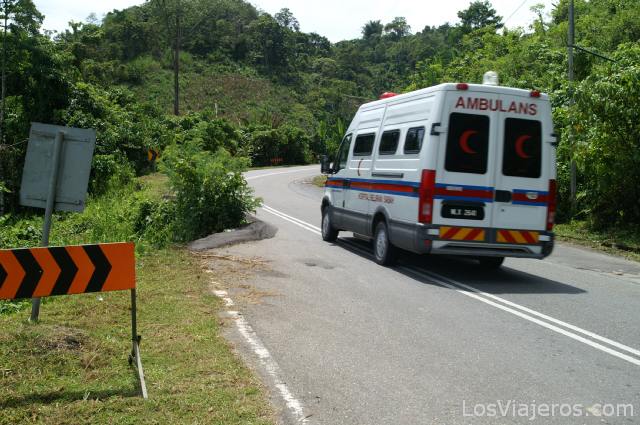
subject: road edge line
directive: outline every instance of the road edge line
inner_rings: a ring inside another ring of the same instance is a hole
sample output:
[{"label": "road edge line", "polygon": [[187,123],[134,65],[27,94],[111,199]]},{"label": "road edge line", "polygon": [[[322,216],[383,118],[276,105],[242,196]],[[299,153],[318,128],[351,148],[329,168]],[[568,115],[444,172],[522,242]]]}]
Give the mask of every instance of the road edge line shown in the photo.
[{"label": "road edge line", "polygon": [[[238,311],[230,310],[226,311],[232,318],[239,332],[243,337],[253,352],[258,358],[264,369],[273,381],[274,385],[277,389],[286,406],[298,423],[304,424],[308,423],[307,417],[304,413],[302,404],[298,399],[293,396],[286,383],[280,378],[281,370],[277,363],[251,326]],[[227,291],[219,290],[213,290],[214,294],[223,300],[226,306],[229,307],[236,305],[228,295]]]}]

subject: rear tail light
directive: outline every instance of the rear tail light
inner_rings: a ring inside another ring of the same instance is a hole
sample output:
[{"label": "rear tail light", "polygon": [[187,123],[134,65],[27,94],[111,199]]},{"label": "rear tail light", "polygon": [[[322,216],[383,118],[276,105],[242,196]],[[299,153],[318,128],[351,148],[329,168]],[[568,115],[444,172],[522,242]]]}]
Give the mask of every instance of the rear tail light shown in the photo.
[{"label": "rear tail light", "polygon": [[459,83],[457,84],[456,85],[456,89],[461,90],[468,90],[469,86],[467,83]]},{"label": "rear tail light", "polygon": [[541,96],[541,92],[537,90],[532,90],[530,93],[530,97],[536,98],[540,98]]},{"label": "rear tail light", "polygon": [[552,231],[554,226],[556,210],[557,205],[556,192],[557,188],[556,187],[556,180],[554,179],[549,180],[548,201],[548,205],[546,225],[546,231]]},{"label": "rear tail light", "polygon": [[426,224],[431,224],[432,222],[434,197],[435,193],[435,170],[430,170],[426,169],[422,171],[421,181],[419,189],[419,209],[418,222]]}]

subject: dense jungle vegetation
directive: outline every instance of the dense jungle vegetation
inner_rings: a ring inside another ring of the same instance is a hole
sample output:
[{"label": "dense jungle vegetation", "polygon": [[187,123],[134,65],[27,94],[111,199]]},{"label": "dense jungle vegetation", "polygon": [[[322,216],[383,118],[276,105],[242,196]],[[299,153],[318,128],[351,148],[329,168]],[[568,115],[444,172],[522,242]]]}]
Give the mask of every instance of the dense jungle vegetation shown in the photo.
[{"label": "dense jungle vegetation", "polygon": [[[601,56],[578,50],[575,57],[576,82],[571,88],[567,80],[567,0],[561,0],[549,11],[538,5],[532,8],[539,17],[526,28],[507,29],[488,1],[475,1],[458,13],[459,22],[411,29],[403,16],[386,23],[379,21],[362,22],[362,37],[333,44],[320,34],[302,32],[298,22],[287,8],[272,16],[241,0],[148,0],[141,5],[108,13],[101,21],[91,16],[84,22],[72,22],[63,33],[42,33],[43,16],[30,0],[8,0],[2,12],[8,17],[4,46],[6,88],[3,92],[0,121],[0,225],[13,230],[0,233],[0,247],[37,241],[38,228],[29,223],[30,211],[18,207],[17,198],[30,122],[34,121],[97,129],[98,137],[90,188],[92,200],[118,192],[132,186],[134,177],[151,172],[146,150],[153,147],[161,152],[161,168],[169,177],[175,196],[151,200],[133,197],[129,215],[131,237],[141,238],[155,225],[155,243],[186,240],[236,225],[256,204],[240,173],[249,166],[310,163],[336,146],[358,105],[386,91],[402,92],[450,81],[480,82],[486,70],[498,71],[502,85],[541,90],[552,95],[555,126],[562,139],[558,148],[559,220],[584,219],[597,228],[640,225],[640,9],[637,0],[576,0],[576,44]],[[573,157],[579,170],[576,208],[569,203],[569,164]],[[216,206],[216,219],[203,212]],[[173,81],[179,68],[177,91]]]}]

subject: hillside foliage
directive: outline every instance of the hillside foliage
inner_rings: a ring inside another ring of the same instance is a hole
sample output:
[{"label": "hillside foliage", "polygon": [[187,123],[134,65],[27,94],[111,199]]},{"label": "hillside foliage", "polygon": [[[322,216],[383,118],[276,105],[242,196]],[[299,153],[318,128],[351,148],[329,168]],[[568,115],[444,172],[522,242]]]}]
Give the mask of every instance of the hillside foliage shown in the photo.
[{"label": "hillside foliage", "polygon": [[[150,0],[128,9],[110,12],[101,21],[72,22],[64,33],[42,34],[42,16],[30,0],[11,0],[5,3],[8,16],[6,88],[0,150],[2,213],[23,214],[16,201],[30,122],[35,121],[98,129],[98,143],[92,171],[91,193],[96,196],[151,170],[145,154],[150,147],[167,153],[166,166],[194,174],[173,177],[174,184],[199,183],[201,169],[219,177],[216,166],[195,161],[192,150],[206,152],[201,158],[235,158],[221,161],[231,167],[254,166],[309,163],[320,154],[333,151],[357,107],[385,91],[402,92],[450,81],[480,82],[485,70],[497,71],[503,85],[540,90],[551,94],[556,128],[561,137],[558,153],[559,219],[582,218],[599,227],[640,223],[640,128],[636,114],[640,107],[640,10],[636,0],[576,0],[576,44],[607,57],[612,61],[578,50],[575,59],[576,82],[572,88],[567,83],[567,0],[561,0],[550,11],[538,4],[531,9],[539,16],[526,28],[507,28],[488,1],[475,1],[458,13],[458,22],[412,29],[402,16],[385,23],[378,20],[363,22],[361,38],[332,43],[320,34],[302,32],[294,15],[287,8],[272,16],[241,0]],[[575,210],[569,204],[569,163],[574,158],[578,167],[578,199]],[[173,116],[174,89],[173,84],[175,60],[179,62],[180,115]],[[213,193],[202,193],[201,201],[218,202]],[[213,229],[230,224],[226,222],[211,225]]]}]

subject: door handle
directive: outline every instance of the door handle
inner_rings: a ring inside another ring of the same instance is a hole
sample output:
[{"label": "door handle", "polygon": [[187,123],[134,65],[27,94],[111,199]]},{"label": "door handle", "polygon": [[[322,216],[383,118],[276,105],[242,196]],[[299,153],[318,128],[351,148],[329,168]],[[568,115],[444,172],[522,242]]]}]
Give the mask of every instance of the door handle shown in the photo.
[{"label": "door handle", "polygon": [[497,190],[495,191],[494,200],[497,202],[502,202],[506,203],[511,202],[512,198],[512,194],[510,191],[504,190]]}]

